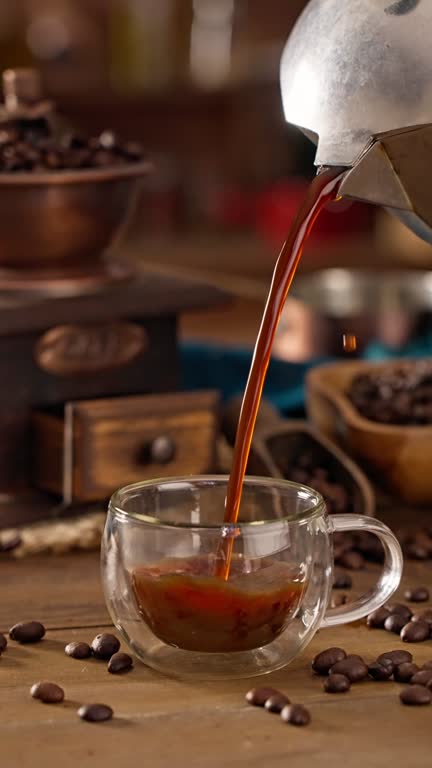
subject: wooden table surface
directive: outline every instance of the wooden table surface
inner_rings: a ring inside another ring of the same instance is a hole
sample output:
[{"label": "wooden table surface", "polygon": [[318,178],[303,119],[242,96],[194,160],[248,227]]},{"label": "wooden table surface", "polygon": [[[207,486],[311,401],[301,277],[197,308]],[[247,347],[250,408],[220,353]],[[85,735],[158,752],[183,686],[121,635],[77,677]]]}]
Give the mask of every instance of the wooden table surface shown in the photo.
[{"label": "wooden table surface", "polygon": [[[404,646],[397,636],[358,625],[320,631],[300,658],[284,670],[267,677],[264,681],[285,691],[294,702],[302,702],[311,710],[312,722],[307,729],[284,725],[279,717],[246,705],[243,695],[253,683],[248,680],[218,683],[190,683],[167,679],[136,662],[134,670],[123,676],[108,675],[105,663],[94,660],[77,661],[64,655],[64,645],[73,639],[89,641],[109,623],[100,588],[98,555],[93,553],[12,561],[6,558],[0,561],[2,591],[0,624],[3,631],[19,620],[39,619],[49,628],[43,641],[35,645],[20,646],[11,641],[0,660],[0,761],[3,768],[38,768],[44,766],[107,768],[135,768],[139,765],[163,768],[312,768],[328,763],[346,768],[376,768],[405,765],[413,768],[431,766],[432,728],[432,707],[416,708],[402,707],[398,696],[401,686],[393,682],[379,683],[368,681],[354,686],[349,694],[329,695],[322,691],[322,679],[312,676],[309,663],[316,652],[332,645],[340,645],[350,652],[363,654],[370,661],[383,651],[403,647],[412,651],[418,664],[432,658],[432,642]],[[40,679],[55,681],[65,688],[66,699],[62,705],[45,705],[29,697],[30,686]],[[103,702],[113,707],[116,717],[108,723],[93,724],[80,721],[76,713],[80,703]],[[408,564],[403,584],[431,583],[432,564]],[[354,588],[361,592],[373,579],[377,571],[374,567],[366,573],[354,574]]]}]

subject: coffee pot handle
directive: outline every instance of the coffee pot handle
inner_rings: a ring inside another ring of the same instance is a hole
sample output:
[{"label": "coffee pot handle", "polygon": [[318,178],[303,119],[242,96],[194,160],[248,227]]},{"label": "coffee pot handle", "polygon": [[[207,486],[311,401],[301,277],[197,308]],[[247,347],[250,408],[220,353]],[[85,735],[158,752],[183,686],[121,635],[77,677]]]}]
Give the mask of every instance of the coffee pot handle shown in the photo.
[{"label": "coffee pot handle", "polygon": [[336,532],[359,531],[371,533],[377,536],[383,546],[384,554],[384,561],[383,568],[378,581],[373,588],[354,601],[339,607],[328,609],[322,623],[321,627],[329,627],[356,621],[364,617],[379,608],[388,601],[397,589],[401,581],[403,566],[403,557],[399,543],[395,536],[387,526],[378,520],[365,516],[346,514],[329,516],[329,534]]}]

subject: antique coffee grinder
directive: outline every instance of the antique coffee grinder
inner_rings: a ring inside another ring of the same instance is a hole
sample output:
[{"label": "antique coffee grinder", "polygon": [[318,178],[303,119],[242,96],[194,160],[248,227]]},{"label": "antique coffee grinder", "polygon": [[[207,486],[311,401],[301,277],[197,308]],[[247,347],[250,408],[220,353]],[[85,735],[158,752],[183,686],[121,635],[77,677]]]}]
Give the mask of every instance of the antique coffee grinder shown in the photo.
[{"label": "antique coffee grinder", "polygon": [[203,285],[134,270],[108,258],[105,253],[127,222],[140,180],[152,170],[136,145],[119,145],[108,131],[90,142],[66,136],[52,104],[43,98],[37,72],[8,70],[3,76],[4,101],[0,114],[0,528],[49,516],[56,509],[73,509],[105,500],[118,485],[166,474],[179,475],[212,470],[214,457],[216,393],[179,393],[176,318],[181,311],[217,304],[222,298],[220,291]]},{"label": "antique coffee grinder", "polygon": [[432,197],[430,193],[432,158],[432,51],[429,41],[432,30],[432,3],[428,0],[310,0],[296,24],[284,50],[281,65],[281,90],[286,121],[300,127],[317,145],[316,163],[317,167],[338,166],[350,168],[340,188],[342,196],[385,206],[421,238],[432,244]]}]

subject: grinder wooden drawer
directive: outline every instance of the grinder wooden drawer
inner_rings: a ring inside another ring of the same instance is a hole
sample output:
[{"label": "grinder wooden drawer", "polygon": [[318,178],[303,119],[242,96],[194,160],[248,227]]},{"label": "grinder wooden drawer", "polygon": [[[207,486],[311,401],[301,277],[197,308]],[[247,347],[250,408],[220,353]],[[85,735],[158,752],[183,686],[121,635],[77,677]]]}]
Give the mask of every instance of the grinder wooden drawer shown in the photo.
[{"label": "grinder wooden drawer", "polygon": [[71,402],[65,405],[64,419],[42,412],[33,415],[33,465],[35,473],[34,481],[39,488],[61,495],[66,503],[99,501],[108,498],[115,489],[123,485],[157,477],[207,472],[214,470],[218,396],[214,391],[168,395],[134,396],[86,401]]}]

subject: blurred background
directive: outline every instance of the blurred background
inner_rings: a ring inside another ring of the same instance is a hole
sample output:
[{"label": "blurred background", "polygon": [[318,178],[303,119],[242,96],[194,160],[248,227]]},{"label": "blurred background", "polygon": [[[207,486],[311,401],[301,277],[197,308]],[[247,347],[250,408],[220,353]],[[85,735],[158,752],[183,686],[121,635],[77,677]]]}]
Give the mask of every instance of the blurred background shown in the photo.
[{"label": "blurred background", "polygon": [[[306,0],[147,0],[0,0],[0,67],[35,66],[42,72],[45,89],[78,130],[95,134],[108,127],[127,139],[140,140],[155,163],[155,172],[145,184],[128,237],[122,248],[127,257],[142,262],[147,268],[200,276],[228,288],[236,297],[228,311],[183,317],[181,331],[184,339],[203,339],[226,344],[250,344],[254,340],[273,264],[308,180],[314,173],[314,147],[297,130],[283,123],[278,77],[281,49]],[[303,272],[342,267],[429,268],[431,250],[383,212],[359,204],[323,215],[309,243],[302,266]],[[306,303],[292,301],[275,352],[286,360],[302,360],[333,351],[327,341],[335,326],[319,322],[334,300],[327,280],[306,291]],[[385,342],[397,347],[405,342],[412,330],[394,306],[379,332]],[[354,286],[336,271],[329,282],[349,302]],[[308,295],[317,303],[318,315],[310,312]],[[368,286],[364,287],[364,301],[368,302]]]}]

